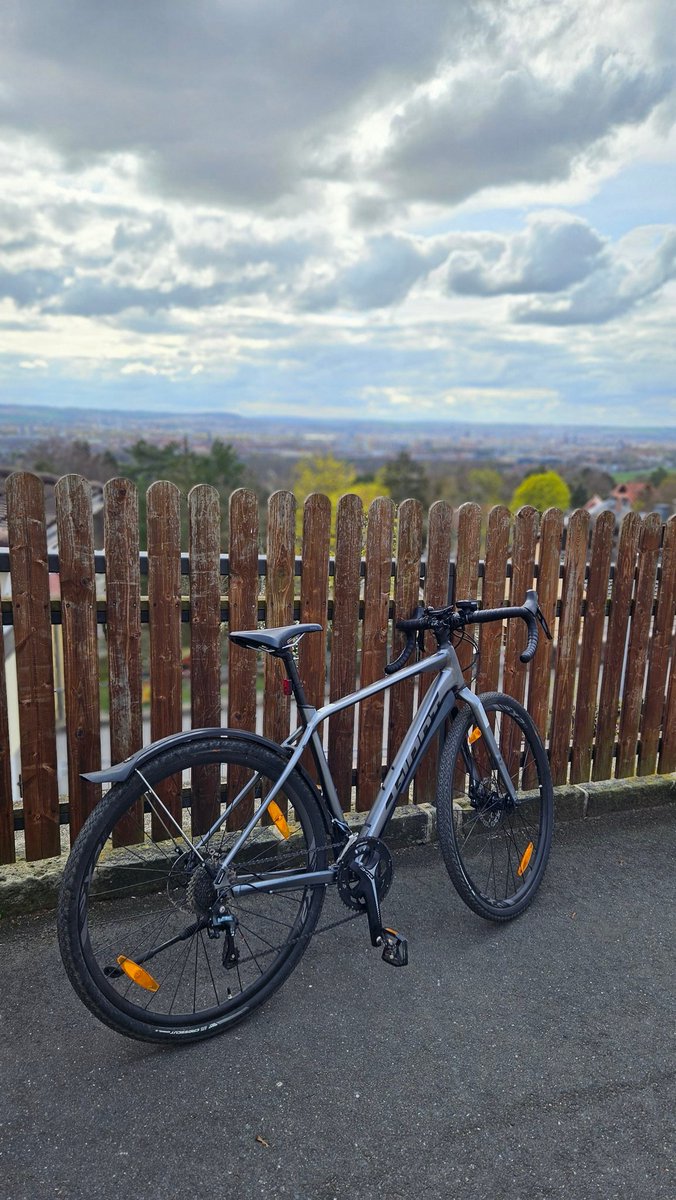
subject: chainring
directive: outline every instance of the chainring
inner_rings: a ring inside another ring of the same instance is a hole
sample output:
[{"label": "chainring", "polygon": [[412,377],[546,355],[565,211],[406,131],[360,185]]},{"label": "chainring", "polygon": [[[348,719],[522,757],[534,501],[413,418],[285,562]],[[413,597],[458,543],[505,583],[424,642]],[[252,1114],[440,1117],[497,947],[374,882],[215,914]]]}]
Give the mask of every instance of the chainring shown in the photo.
[{"label": "chainring", "polygon": [[339,863],[336,879],[338,893],[343,903],[349,908],[358,912],[366,912],[366,902],[361,891],[362,883],[354,865],[356,861],[370,870],[375,870],[376,889],[380,902],[386,896],[392,883],[393,871],[392,856],[386,844],[379,838],[365,838],[357,841],[349,849]]}]

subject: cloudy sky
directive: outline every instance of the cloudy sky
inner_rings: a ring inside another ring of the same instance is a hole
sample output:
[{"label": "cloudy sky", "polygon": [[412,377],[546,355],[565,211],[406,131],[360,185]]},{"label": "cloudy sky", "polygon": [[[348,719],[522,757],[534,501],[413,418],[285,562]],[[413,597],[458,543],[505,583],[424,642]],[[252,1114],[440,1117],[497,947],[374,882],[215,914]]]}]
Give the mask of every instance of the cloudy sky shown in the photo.
[{"label": "cloudy sky", "polygon": [[0,9],[0,401],[322,415],[366,418],[676,425],[676,27],[673,0],[252,0],[3,0]]}]

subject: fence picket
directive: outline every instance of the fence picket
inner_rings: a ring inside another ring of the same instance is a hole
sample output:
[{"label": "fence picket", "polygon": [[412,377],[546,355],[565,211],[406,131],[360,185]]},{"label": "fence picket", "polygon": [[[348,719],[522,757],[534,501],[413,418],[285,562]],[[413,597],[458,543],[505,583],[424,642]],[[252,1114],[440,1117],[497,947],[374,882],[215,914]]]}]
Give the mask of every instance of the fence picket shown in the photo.
[{"label": "fence picket", "polygon": [[584,510],[575,510],[568,524],[558,637],[555,681],[550,742],[550,763],[554,785],[567,782],[571,727],[578,657],[582,602],[589,532],[589,514]]},{"label": "fence picket", "polygon": [[[418,500],[408,499],[400,504],[398,512],[394,620],[409,617],[420,601],[420,563],[422,551],[422,506]],[[411,679],[396,684],[389,692],[388,751],[388,758],[391,762],[400,746],[412,719],[414,703],[415,681]],[[393,657],[399,654],[406,641],[406,637],[394,629],[392,641]],[[402,795],[402,802],[406,802],[406,797]]]},{"label": "fence picket", "polygon": [[[333,702],[355,690],[363,513],[362,499],[352,493],[340,497],[337,509],[333,621],[330,668],[330,698]],[[351,797],[355,719],[355,708],[349,708],[329,718],[328,761],[341,803],[347,811],[351,806]]]},{"label": "fence picket", "polygon": [[588,782],[590,776],[594,730],[597,712],[597,696],[606,613],[606,606],[615,521],[614,513],[602,512],[597,518],[593,530],[589,560],[589,572],[586,592],[579,674],[576,701],[570,779],[572,783]]},{"label": "fence picket", "polygon": [[[480,506],[472,501],[461,505],[458,511],[458,524],[457,555],[454,592],[454,601],[478,597],[479,591],[479,565],[482,515]],[[456,648],[462,670],[466,675],[471,663],[474,651],[467,643],[461,642]]]},{"label": "fence picket", "polygon": [[4,631],[0,620],[0,864],[14,863],[16,856],[15,851],[10,746],[9,723],[6,683]]},{"label": "fence picket", "polygon": [[58,534],[63,645],[66,730],[68,762],[70,836],[74,839],[100,796],[101,788],[82,779],[81,772],[101,769],[99,676],[93,522],[91,488],[85,479],[76,475],[66,475],[56,483],[55,493]]},{"label": "fence picket", "polygon": [[618,716],[618,707],[633,589],[636,559],[641,523],[641,517],[632,511],[624,517],[620,531],[603,665],[595,747],[593,757],[592,777],[593,781],[610,778],[611,773]]},{"label": "fence picket", "polygon": [[[444,501],[437,501],[429,509],[425,585],[425,605],[436,608],[449,604],[449,573],[452,537],[453,509]],[[419,803],[431,803],[435,800],[439,752],[438,739],[434,740],[422,760],[414,779],[414,802]],[[418,705],[431,684],[433,677],[429,672],[418,677]],[[426,653],[433,653],[436,649],[436,642],[432,634],[426,633]]]},{"label": "fence picket", "polygon": [[[299,646],[298,669],[308,702],[318,709],[325,702],[328,611],[328,588],[331,520],[331,504],[326,496],[314,492],[306,498],[303,513],[301,593],[300,600],[300,619],[302,623],[319,623],[324,632],[310,634],[302,638]],[[311,752],[307,751],[303,758],[303,764],[313,779],[318,777]]]},{"label": "fence picket", "polygon": [[[487,609],[504,606],[505,602],[506,569],[508,556],[511,519],[509,509],[501,504],[492,508],[488,514],[482,598],[482,608]],[[503,639],[502,623],[496,621],[480,626],[480,655],[476,689],[479,694],[497,689],[499,684],[500,656]]]},{"label": "fence picket", "polygon": [[[193,728],[218,728],[221,724],[220,567],[220,501],[217,489],[202,483],[192,488],[188,496],[189,536],[191,717]],[[217,817],[220,804],[220,767],[216,764],[194,768],[192,772],[192,797],[191,818],[193,835],[205,832]]]},{"label": "fence picket", "polygon": [[662,774],[670,773],[676,770],[676,644],[672,640],[671,653],[671,663],[662,731],[662,740],[658,763],[658,772]]},{"label": "fence picket", "polygon": [[[153,741],[182,730],[181,597],[180,552],[180,491],[174,484],[167,481],[158,481],[150,486],[147,493],[148,583],[150,650],[151,711],[151,736]],[[176,774],[157,786],[157,793],[177,821],[181,816],[181,776]],[[153,836],[162,837],[162,827],[153,813]]]},{"label": "fence picket", "polygon": [[[561,547],[563,532],[563,513],[557,507],[545,510],[540,523],[537,588],[539,605],[554,638],[556,629],[556,612],[559,587]],[[540,631],[538,650],[531,664],[528,700],[528,709],[544,740],[547,740],[550,712],[550,696],[554,646]]]},{"label": "fence picket", "polygon": [[[367,526],[360,686],[365,687],[383,677],[387,656],[388,616],[392,566],[392,545],[394,521],[394,506],[391,500],[381,497],[373,500],[368,511]],[[359,707],[357,790],[356,808],[365,811],[371,806],[382,779],[384,724],[384,694],[380,693],[361,703]]]},{"label": "fence picket", "polygon": [[[510,606],[523,606],[527,590],[533,587],[538,526],[538,514],[535,508],[527,505],[518,510],[514,518],[512,548],[512,568],[510,590]],[[519,660],[526,642],[526,630],[522,621],[511,620],[507,622],[503,684],[503,690],[520,702],[524,700],[528,667]]]},{"label": "fence picket", "polygon": [[616,777],[623,778],[634,774],[636,769],[637,743],[644,689],[649,637],[655,593],[655,578],[661,538],[661,522],[658,513],[652,513],[643,518],[639,539],[638,572],[627,654],[619,730]]},{"label": "fence picket", "polygon": [[[267,626],[272,628],[289,625],[293,622],[293,612],[295,573],[295,520],[296,500],[291,492],[279,490],[269,498],[268,507],[266,596]],[[285,673],[281,661],[270,655],[265,655],[264,668],[265,683],[263,729],[264,735],[277,743],[283,741],[289,736],[290,712],[290,699],[281,691]],[[286,814],[287,805],[284,798],[279,804]]]},{"label": "fence picket", "polygon": [[[106,631],[108,651],[110,745],[112,763],[120,762],[141,748],[143,740],[142,715],[142,678],[138,492],[135,485],[128,479],[116,478],[107,482],[104,488],[104,533],[106,584]],[[114,832],[114,844],[119,845],[134,844],[142,839],[142,800],[121,820]]]},{"label": "fence picket", "polygon": [[[257,499],[254,493],[245,489],[238,489],[229,496],[229,629],[234,631],[257,628],[259,587],[258,560],[259,513]],[[257,653],[228,641],[228,726],[255,732],[257,705]],[[253,811],[253,799],[247,796],[234,811],[228,821],[228,828],[242,828]],[[234,768],[228,780],[228,795],[234,797],[244,785],[246,776],[242,768]]]},{"label": "fence picket", "polygon": [[676,517],[672,516],[665,527],[662,549],[660,584],[657,590],[657,608],[652,637],[650,641],[648,673],[645,692],[645,701],[641,723],[638,775],[652,774],[656,770],[660,731],[665,713],[665,690],[673,625],[676,596]]},{"label": "fence picket", "polygon": [[59,802],[58,791],[51,622],[44,491],[42,483],[36,476],[28,473],[16,473],[7,478],[6,493],[17,681],[19,696],[22,790],[24,812],[26,857],[29,861],[60,855]]}]

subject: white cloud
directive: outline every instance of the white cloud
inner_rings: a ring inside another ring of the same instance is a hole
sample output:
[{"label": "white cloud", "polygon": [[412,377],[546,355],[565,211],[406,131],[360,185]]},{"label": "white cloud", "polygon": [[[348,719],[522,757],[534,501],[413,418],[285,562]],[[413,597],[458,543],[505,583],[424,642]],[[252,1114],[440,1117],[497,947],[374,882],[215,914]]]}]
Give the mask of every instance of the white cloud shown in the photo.
[{"label": "white cloud", "polygon": [[457,250],[450,254],[447,281],[449,291],[461,294],[486,296],[504,294],[558,292],[583,279],[598,267],[604,255],[605,242],[585,221],[568,214],[547,212],[533,214],[528,220],[526,230],[510,237],[489,236],[483,239],[475,239],[472,248]]},{"label": "white cloud", "polygon": [[[626,412],[644,393],[657,414],[673,367],[674,237],[668,185],[662,191],[663,215],[640,183],[642,170],[676,161],[673,11],[667,0],[557,0],[430,1],[423,6],[355,1],[321,7],[308,0],[253,0],[245,6],[202,0],[196,5],[131,4],[83,6],[7,0],[0,17],[0,56],[5,84],[0,94],[0,369],[7,379],[78,378],[120,380],[160,392],[165,380],[184,380],[199,403],[218,403],[222,385],[241,403],[341,411],[399,413],[412,404],[425,414],[473,403],[482,420],[524,405],[562,406],[626,395]],[[636,177],[613,227],[604,207],[609,182],[631,169]]]}]

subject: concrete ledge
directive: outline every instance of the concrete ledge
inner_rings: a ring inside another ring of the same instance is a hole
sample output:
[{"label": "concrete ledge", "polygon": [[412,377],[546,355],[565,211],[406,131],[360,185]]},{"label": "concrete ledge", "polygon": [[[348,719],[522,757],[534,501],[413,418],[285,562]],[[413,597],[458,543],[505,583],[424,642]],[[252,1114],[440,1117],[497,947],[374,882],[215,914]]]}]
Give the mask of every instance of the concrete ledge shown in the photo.
[{"label": "concrete ledge", "polygon": [[[661,807],[676,802],[676,774],[563,786],[555,788],[555,822],[591,819],[607,814]],[[65,860],[63,856],[35,863],[20,862],[0,867],[0,919],[55,908]],[[436,810],[431,804],[398,806],[388,828],[386,840],[391,848],[396,849],[411,845],[433,842],[437,839]],[[347,819],[352,830],[356,831],[363,825],[366,813],[351,813]]]}]

